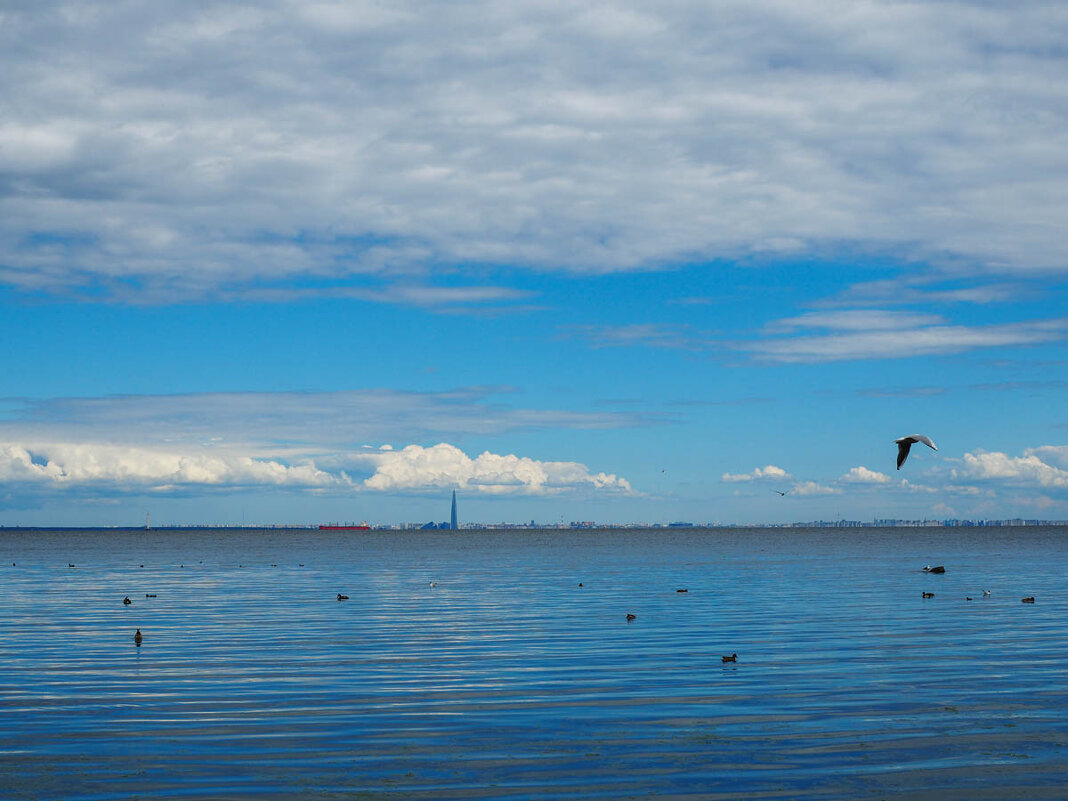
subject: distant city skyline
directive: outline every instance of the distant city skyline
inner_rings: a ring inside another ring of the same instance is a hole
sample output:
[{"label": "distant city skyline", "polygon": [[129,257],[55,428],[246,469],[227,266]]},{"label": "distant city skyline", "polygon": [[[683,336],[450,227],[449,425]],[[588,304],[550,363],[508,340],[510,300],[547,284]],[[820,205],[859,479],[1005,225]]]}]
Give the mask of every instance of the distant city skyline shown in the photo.
[{"label": "distant city skyline", "polygon": [[[0,525],[143,525],[148,510],[159,523],[444,521],[442,497],[460,493],[463,525],[504,521],[789,522],[797,519],[1068,519],[1068,272],[1062,232],[1068,213],[1068,64],[1055,45],[1068,36],[1068,9],[1048,4],[737,4],[487,5],[280,3],[78,5],[49,0],[3,10],[0,148]],[[931,436],[940,450],[917,448],[897,471],[895,438],[915,433]]]}]

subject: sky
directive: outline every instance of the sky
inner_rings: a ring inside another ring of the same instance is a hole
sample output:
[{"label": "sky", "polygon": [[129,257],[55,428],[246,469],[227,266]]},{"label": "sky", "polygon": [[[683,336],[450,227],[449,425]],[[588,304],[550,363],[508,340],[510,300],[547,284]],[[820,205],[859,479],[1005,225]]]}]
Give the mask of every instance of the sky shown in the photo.
[{"label": "sky", "polygon": [[[377,525],[446,520],[455,489],[461,522],[758,523],[845,519],[1068,518],[1068,5],[1050,2],[611,2],[197,2],[7,0],[0,9],[0,436],[0,525],[172,524],[301,524],[364,520]],[[895,438],[926,433],[939,450],[917,445],[898,471]]]}]

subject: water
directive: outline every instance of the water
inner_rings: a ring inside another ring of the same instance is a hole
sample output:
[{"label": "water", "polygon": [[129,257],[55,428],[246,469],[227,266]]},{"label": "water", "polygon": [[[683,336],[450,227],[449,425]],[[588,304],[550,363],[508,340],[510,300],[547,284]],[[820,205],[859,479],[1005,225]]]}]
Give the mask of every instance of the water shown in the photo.
[{"label": "water", "polygon": [[[103,532],[0,531],[0,799],[626,799],[1064,799],[1068,767],[1068,653],[1065,589],[1068,528],[737,530],[423,533],[214,530]],[[920,572],[926,563],[947,565],[945,576]]]}]

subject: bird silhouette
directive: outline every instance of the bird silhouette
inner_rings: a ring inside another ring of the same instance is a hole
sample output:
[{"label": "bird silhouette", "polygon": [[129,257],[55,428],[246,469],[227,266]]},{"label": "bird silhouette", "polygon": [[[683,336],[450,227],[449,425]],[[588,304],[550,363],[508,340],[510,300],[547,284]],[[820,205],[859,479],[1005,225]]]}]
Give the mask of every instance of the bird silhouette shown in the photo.
[{"label": "bird silhouette", "polygon": [[900,470],[908,456],[913,443],[920,442],[937,451],[937,447],[929,437],[921,434],[913,434],[896,439],[895,442],[898,446],[897,469]]}]

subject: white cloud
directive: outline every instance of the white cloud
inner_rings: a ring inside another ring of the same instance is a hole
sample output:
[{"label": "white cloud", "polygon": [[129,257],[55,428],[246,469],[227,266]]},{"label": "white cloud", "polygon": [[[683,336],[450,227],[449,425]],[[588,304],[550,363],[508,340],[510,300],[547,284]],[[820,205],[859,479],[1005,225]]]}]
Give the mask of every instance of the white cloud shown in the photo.
[{"label": "white cloud", "polygon": [[941,302],[946,303],[990,304],[1008,301],[1028,293],[1022,285],[999,283],[974,285],[974,279],[965,285],[956,286],[931,285],[930,281],[919,281],[912,277],[898,279],[885,279],[854,284],[835,297],[821,302],[825,306],[867,304],[894,305]]},{"label": "white cloud", "polygon": [[1062,469],[1068,470],[1068,445],[1064,446],[1040,446],[1029,450],[1028,452],[1036,456],[1045,463],[1056,466]]},{"label": "white cloud", "polygon": [[[979,348],[1038,344],[1068,339],[1068,318],[981,326],[945,325],[930,324],[937,318],[905,313],[872,311],[868,312],[846,312],[820,313],[784,321],[794,328],[800,320],[806,320],[809,325],[829,328],[832,332],[821,335],[773,338],[747,344],[745,348],[762,360],[783,363],[813,363],[845,360],[899,358],[958,353]],[[871,325],[870,329],[863,328],[865,321]]]},{"label": "white cloud", "polygon": [[332,475],[316,468],[311,461],[290,465],[278,461],[226,454],[202,454],[96,443],[48,443],[29,447],[10,442],[0,444],[0,480],[46,482],[59,485],[100,484],[124,485],[129,487],[189,485],[228,486],[287,486],[307,488],[342,487],[352,484],[344,473]]},{"label": "white cloud", "polygon": [[871,470],[863,466],[857,466],[850,469],[849,472],[843,475],[840,480],[849,483],[872,483],[879,484],[891,482],[890,476],[880,472]]},{"label": "white cloud", "polygon": [[409,282],[370,288],[355,288],[343,286],[319,287],[243,287],[237,290],[215,290],[213,296],[214,300],[236,300],[260,302],[286,302],[326,298],[334,300],[348,298],[384,303],[413,306],[436,311],[464,311],[470,313],[481,311],[507,311],[514,313],[537,308],[529,305],[517,305],[517,301],[532,299],[534,293],[495,286],[436,286]]},{"label": "white cloud", "polygon": [[797,482],[793,487],[791,491],[794,495],[805,496],[840,494],[842,491],[839,489],[822,485],[814,481],[804,481],[802,482]]},{"label": "white cloud", "polygon": [[950,494],[965,496],[989,498],[995,498],[995,493],[988,488],[982,488],[972,485],[957,485],[947,484],[942,487],[943,491]]},{"label": "white cloud", "polygon": [[630,324],[617,326],[603,325],[576,325],[566,326],[563,330],[565,334],[585,338],[594,348],[609,347],[629,347],[638,346],[660,348],[692,350],[706,350],[714,345],[716,341],[701,333],[695,332],[685,327],[659,324]]},{"label": "white cloud", "polygon": [[76,398],[24,399],[10,403],[0,423],[0,440],[69,442],[87,440],[172,446],[179,443],[218,447],[239,446],[249,455],[314,454],[354,448],[366,442],[413,441],[499,435],[507,432],[546,428],[615,429],[648,423],[641,415],[627,413],[567,411],[509,406],[494,399],[515,393],[509,387],[465,387],[443,392],[425,393],[383,389],[314,393],[203,393],[179,395],[134,395]]},{"label": "white cloud", "polygon": [[494,495],[511,494],[542,495],[574,490],[631,494],[628,480],[612,474],[591,472],[586,466],[575,462],[535,460],[531,458],[485,452],[473,459],[451,444],[441,443],[431,447],[411,445],[396,451],[386,446],[376,450],[333,454],[333,459],[373,474],[359,485],[342,469],[321,470],[310,458],[285,462],[280,459],[256,458],[235,453],[124,446],[104,443],[50,443],[27,445],[3,441],[0,445],[0,482],[24,482],[55,487],[98,487],[104,492],[124,492],[160,489],[230,488],[264,486],[314,490],[356,491],[360,489],[389,492],[455,487]]},{"label": "white cloud", "polygon": [[438,487],[463,487],[490,494],[543,494],[578,489],[594,492],[631,492],[625,478],[591,470],[575,461],[548,461],[486,452],[472,459],[454,445],[443,443],[429,448],[413,445],[395,450],[388,440],[456,436],[492,436],[513,431],[545,428],[611,428],[636,424],[641,418],[626,414],[569,412],[508,407],[489,402],[492,396],[512,392],[506,387],[479,387],[436,393],[416,393],[380,390],[327,393],[224,393],[169,396],[133,396],[8,400],[0,426],[0,481],[32,482],[44,486],[107,486],[123,491],[137,487],[282,486],[317,489],[394,491]]},{"label": "white cloud", "polygon": [[812,312],[778,321],[768,326],[769,331],[777,332],[808,328],[826,329],[838,331],[896,331],[940,324],[945,321],[940,316],[910,312],[872,309],[855,309],[851,310]]},{"label": "white cloud", "polygon": [[540,461],[513,455],[501,455],[485,452],[473,459],[453,445],[441,443],[430,447],[413,445],[375,457],[375,473],[363,483],[368,489],[386,491],[455,487],[488,494],[548,494],[570,489],[584,489],[630,493],[631,487],[625,479],[604,473],[591,473],[586,466],[575,462]]},{"label": "white cloud", "polygon": [[943,491],[938,488],[925,485],[921,485],[913,483],[906,479],[901,479],[900,484],[901,488],[912,493],[937,494]]},{"label": "white cloud", "polygon": [[281,297],[307,276],[347,285],[374,300],[423,304],[509,301],[475,293],[391,290],[392,284],[433,287],[432,273],[498,265],[598,273],[704,260],[867,251],[991,274],[1063,271],[1065,142],[1067,63],[1056,55],[1068,32],[1068,10],[1057,4],[826,2],[817,6],[772,2],[642,4],[623,0],[604,8],[537,2],[445,4],[410,0],[382,4],[266,0],[234,6],[190,0],[179,5],[137,0],[116,4],[6,3],[0,35],[3,122],[0,128],[0,280],[30,291],[65,293],[98,286],[119,299],[153,303],[279,288]]},{"label": "white cloud", "polygon": [[724,473],[721,480],[725,482],[742,482],[765,479],[789,480],[791,476],[788,472],[774,465],[768,465],[763,468],[755,468],[751,473],[743,474],[736,474]]},{"label": "white cloud", "polygon": [[1063,446],[1044,446],[1046,447],[1025,450],[1022,456],[1012,457],[1004,453],[980,451],[963,454],[964,468],[952,470],[953,477],[961,477],[979,480],[990,480],[1035,485],[1047,488],[1068,489],[1068,470],[1049,463],[1049,461],[1063,460],[1067,449]]},{"label": "white cloud", "polygon": [[940,315],[890,310],[854,309],[850,310],[812,312],[772,322],[764,326],[757,340],[726,343],[723,338],[682,326],[666,324],[633,324],[617,326],[573,325],[564,329],[567,334],[584,337],[594,347],[647,347],[707,352],[728,347],[749,352],[761,361],[777,363],[816,363],[849,360],[902,358],[959,353],[982,348],[1035,345],[1068,339],[1068,318],[972,326],[948,324]]}]

